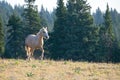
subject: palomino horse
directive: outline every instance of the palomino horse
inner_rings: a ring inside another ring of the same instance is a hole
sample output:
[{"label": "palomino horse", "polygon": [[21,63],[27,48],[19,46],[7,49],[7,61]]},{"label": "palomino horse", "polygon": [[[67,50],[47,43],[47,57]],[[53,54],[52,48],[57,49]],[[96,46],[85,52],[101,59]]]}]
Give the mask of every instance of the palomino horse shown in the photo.
[{"label": "palomino horse", "polygon": [[47,26],[45,29],[44,27],[41,29],[40,30],[35,36],[34,34],[28,35],[28,36],[25,40],[25,48],[27,55],[29,61],[32,55],[33,57],[34,50],[36,49],[40,49],[42,52],[41,56],[41,60],[43,60],[44,54],[43,44],[44,44],[43,38],[48,39],[49,39],[48,31],[47,30]]}]

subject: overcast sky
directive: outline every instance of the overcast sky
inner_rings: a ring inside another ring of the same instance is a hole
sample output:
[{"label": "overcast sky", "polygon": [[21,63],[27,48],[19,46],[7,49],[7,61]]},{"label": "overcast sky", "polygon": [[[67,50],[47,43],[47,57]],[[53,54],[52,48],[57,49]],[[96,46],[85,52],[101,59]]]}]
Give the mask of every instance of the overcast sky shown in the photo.
[{"label": "overcast sky", "polygon": [[[114,9],[115,8],[119,13],[120,11],[120,0],[87,0],[89,4],[90,4],[92,8],[91,11],[94,12],[95,12],[95,11],[98,7],[103,11],[107,10],[106,9],[107,2],[109,5],[109,7]],[[50,11],[54,10],[52,9],[56,7],[57,0],[36,0],[35,4],[39,5],[38,6],[39,11],[42,4],[44,7],[45,8],[46,8]],[[24,0],[4,0],[6,1],[12,5],[13,7],[15,4],[19,5],[17,4],[22,5],[24,4]],[[65,3],[67,0],[64,0]],[[0,0],[0,1],[4,1],[2,0]]]}]

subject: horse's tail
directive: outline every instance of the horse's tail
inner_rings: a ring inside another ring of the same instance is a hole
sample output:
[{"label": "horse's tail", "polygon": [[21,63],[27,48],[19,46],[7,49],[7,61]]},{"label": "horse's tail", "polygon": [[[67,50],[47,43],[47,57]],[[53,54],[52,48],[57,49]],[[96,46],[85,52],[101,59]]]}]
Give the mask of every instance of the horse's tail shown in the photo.
[{"label": "horse's tail", "polygon": [[29,46],[25,45],[26,57],[28,57],[29,56],[28,47]]}]

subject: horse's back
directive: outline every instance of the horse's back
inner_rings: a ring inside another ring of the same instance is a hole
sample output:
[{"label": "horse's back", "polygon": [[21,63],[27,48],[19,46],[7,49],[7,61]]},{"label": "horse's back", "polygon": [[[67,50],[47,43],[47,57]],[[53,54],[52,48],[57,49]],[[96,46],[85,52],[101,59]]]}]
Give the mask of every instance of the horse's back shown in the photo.
[{"label": "horse's back", "polygon": [[30,46],[34,45],[36,41],[35,38],[36,40],[36,35],[32,34],[30,36],[29,34],[25,40],[25,45]]}]

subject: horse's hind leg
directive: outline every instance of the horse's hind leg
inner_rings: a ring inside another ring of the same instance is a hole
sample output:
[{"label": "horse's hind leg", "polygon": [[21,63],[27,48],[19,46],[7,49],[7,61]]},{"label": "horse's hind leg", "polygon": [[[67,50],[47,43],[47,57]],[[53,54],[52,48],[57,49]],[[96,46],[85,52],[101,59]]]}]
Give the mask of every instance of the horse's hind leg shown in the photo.
[{"label": "horse's hind leg", "polygon": [[31,48],[30,51],[31,55],[30,53],[31,57],[33,57],[34,49]]},{"label": "horse's hind leg", "polygon": [[25,49],[27,57],[28,59],[28,53],[29,55],[28,50],[28,46],[25,46]]},{"label": "horse's hind leg", "polygon": [[30,50],[31,49],[27,46],[25,46],[25,48],[27,55],[27,59],[30,60],[31,55]]}]

